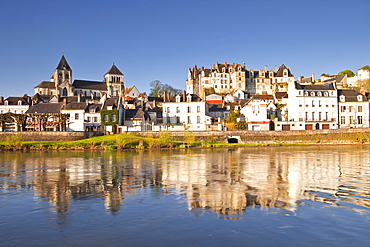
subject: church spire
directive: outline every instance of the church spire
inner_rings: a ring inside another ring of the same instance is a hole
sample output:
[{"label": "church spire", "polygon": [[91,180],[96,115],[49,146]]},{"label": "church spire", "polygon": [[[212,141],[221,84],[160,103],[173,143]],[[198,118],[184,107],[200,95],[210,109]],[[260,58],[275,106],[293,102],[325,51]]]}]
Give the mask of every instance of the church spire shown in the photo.
[{"label": "church spire", "polygon": [[59,70],[71,70],[71,69],[65,57],[64,56],[63,54],[62,57],[56,69]]}]

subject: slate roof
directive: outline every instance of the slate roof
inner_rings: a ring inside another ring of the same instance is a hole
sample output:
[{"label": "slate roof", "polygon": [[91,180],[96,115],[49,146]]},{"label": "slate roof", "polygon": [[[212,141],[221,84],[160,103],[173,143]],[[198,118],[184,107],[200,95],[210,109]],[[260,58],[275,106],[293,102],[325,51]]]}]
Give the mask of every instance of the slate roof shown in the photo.
[{"label": "slate roof", "polygon": [[319,91],[324,90],[334,90],[334,85],[332,83],[328,83],[324,85],[315,85],[317,84],[311,85],[304,85],[300,84],[297,82],[295,82],[295,85],[296,89],[311,90],[315,90]]},{"label": "slate roof", "polygon": [[359,95],[362,96],[362,101],[366,101],[367,99],[367,97],[356,91],[352,89],[338,89],[338,98],[342,95],[346,96],[345,97],[345,102],[356,102],[358,101],[358,97]]},{"label": "slate roof", "polygon": [[84,110],[86,108],[87,104],[84,102],[71,102],[73,103],[68,103],[68,104],[63,106],[63,110]]},{"label": "slate roof", "polygon": [[87,108],[86,109],[87,112],[93,112],[95,109],[95,113],[99,112],[102,106],[102,104],[88,104]]},{"label": "slate roof", "polygon": [[338,83],[343,81],[343,79],[347,76],[345,75],[341,76],[340,76],[328,79],[323,82],[337,82]]},{"label": "slate roof", "polygon": [[64,56],[65,55],[63,55],[56,69],[61,70],[65,69],[67,70],[71,70],[70,66],[69,65]]},{"label": "slate roof", "polygon": [[63,104],[61,103],[39,103],[37,104],[32,106],[25,112],[28,113],[60,113],[63,106]]},{"label": "slate roof", "polygon": [[79,89],[94,90],[107,91],[107,87],[105,83],[103,82],[96,81],[80,80],[74,80],[73,85],[72,85],[75,89]]},{"label": "slate roof", "polygon": [[123,74],[115,65],[112,65],[112,66],[105,75],[108,74],[124,75]]},{"label": "slate roof", "polygon": [[113,108],[111,109],[116,109],[118,108],[118,104],[119,98],[108,98],[105,103],[103,109],[104,110],[108,110],[106,109],[110,106]]},{"label": "slate roof", "polygon": [[223,106],[223,104],[209,104],[208,111],[211,112],[226,111],[226,107]]},{"label": "slate roof", "polygon": [[[9,97],[5,100],[8,101],[8,105],[18,105],[18,101],[21,101],[22,102],[21,105],[29,105],[26,100],[25,98],[21,97]],[[2,102],[2,104],[0,104],[1,105],[3,105],[6,103]]]},{"label": "slate roof", "polygon": [[275,76],[278,77],[283,77],[283,73],[284,69],[287,69],[288,71],[288,76],[291,77],[293,76],[290,70],[291,69],[289,69],[283,64],[279,67],[278,71],[277,71]]},{"label": "slate roof", "polygon": [[33,88],[46,88],[55,89],[55,83],[53,82],[47,81],[43,81],[36,86]]}]

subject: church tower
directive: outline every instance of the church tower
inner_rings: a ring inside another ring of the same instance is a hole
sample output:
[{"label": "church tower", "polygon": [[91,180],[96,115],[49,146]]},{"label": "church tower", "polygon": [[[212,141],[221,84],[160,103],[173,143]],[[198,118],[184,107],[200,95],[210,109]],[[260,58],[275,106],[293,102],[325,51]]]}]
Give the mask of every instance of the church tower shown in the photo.
[{"label": "church tower", "polygon": [[73,96],[72,77],[72,71],[67,61],[63,55],[57,67],[54,72],[53,76],[53,80],[58,95],[63,96]]},{"label": "church tower", "polygon": [[111,68],[109,70],[104,76],[106,85],[107,85],[108,96],[113,97],[118,97],[121,93],[124,88],[124,76],[122,72],[113,64]]}]

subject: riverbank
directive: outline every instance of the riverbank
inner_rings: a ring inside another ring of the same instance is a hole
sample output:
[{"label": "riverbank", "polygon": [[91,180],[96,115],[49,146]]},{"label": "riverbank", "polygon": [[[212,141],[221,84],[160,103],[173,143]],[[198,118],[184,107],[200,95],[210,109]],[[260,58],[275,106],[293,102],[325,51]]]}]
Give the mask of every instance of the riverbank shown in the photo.
[{"label": "riverbank", "polygon": [[[212,135],[200,136],[192,132],[185,132],[181,135],[173,132],[161,132],[154,135],[148,132],[144,135],[123,134],[99,136],[71,141],[23,141],[21,135],[14,135],[6,137],[0,144],[0,150],[89,150],[94,150],[151,149],[174,148],[206,148],[225,147],[248,146],[296,145],[339,144],[370,144],[370,132],[364,131],[352,132],[338,132],[316,133],[307,132],[299,134],[288,132],[281,132],[285,134],[273,135],[269,134],[267,135],[255,134],[257,135],[243,134],[230,136],[226,136],[221,132],[217,135]],[[232,137],[238,143],[228,143],[228,137]]]}]

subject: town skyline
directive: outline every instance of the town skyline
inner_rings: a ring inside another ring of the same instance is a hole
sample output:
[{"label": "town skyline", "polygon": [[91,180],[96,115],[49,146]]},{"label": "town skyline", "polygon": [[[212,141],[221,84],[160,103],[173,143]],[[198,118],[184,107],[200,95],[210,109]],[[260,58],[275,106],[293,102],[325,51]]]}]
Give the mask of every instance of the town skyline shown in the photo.
[{"label": "town skyline", "polygon": [[[61,56],[65,54],[74,72],[73,79],[102,80],[104,73],[114,64],[124,73],[127,86],[135,85],[141,92],[149,92],[151,81],[158,80],[175,88],[184,89],[188,70],[195,65],[207,67],[217,62],[240,63],[246,62],[247,69],[261,70],[266,64],[270,70],[276,65],[284,64],[291,69],[296,79],[301,76],[307,77],[313,73],[318,77],[323,73],[334,74],[347,69],[354,71],[369,63],[370,51],[368,47],[370,32],[363,26],[370,21],[367,11],[370,7],[370,2],[358,0],[354,1],[306,1],[302,2],[282,1],[235,1],[225,8],[223,1],[137,1],[133,2],[67,1],[61,3],[39,0],[41,1],[0,1],[0,33],[2,37],[0,49],[0,72],[2,79],[0,95],[4,97],[15,96],[26,93],[32,95],[34,86],[43,81],[49,79]],[[348,9],[349,3],[354,8],[350,11],[342,12]]]}]

